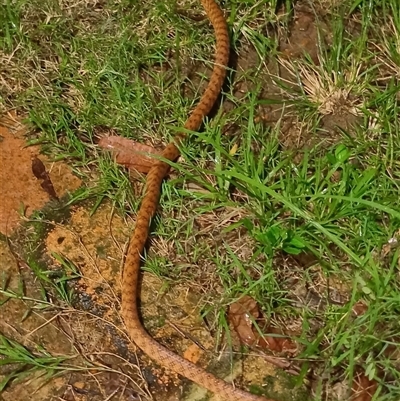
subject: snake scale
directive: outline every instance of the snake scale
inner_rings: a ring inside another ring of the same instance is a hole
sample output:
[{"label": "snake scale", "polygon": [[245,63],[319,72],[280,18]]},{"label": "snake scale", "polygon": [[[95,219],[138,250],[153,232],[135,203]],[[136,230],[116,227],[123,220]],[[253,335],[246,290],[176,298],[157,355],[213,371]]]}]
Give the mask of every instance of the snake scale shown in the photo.
[{"label": "snake scale", "polygon": [[[140,320],[138,305],[139,279],[141,256],[148,238],[150,222],[156,211],[159,200],[162,182],[170,168],[169,164],[161,160],[155,160],[147,176],[145,192],[137,217],[136,225],[129,244],[124,266],[122,284],[122,314],[129,336],[138,347],[158,364],[175,372],[216,394],[223,400],[230,401],[274,401],[245,392],[218,378],[159,344],[147,333]],[[229,55],[229,40],[227,26],[223,13],[214,0],[200,0],[214,28],[216,40],[215,62],[210,80],[199,102],[188,118],[184,126],[185,130],[198,131],[203,119],[210,111],[219,95],[226,75],[226,71]],[[180,154],[177,146],[185,137],[186,133],[180,133],[175,136],[174,141],[168,144],[162,152],[162,158],[173,161],[178,158]]]}]

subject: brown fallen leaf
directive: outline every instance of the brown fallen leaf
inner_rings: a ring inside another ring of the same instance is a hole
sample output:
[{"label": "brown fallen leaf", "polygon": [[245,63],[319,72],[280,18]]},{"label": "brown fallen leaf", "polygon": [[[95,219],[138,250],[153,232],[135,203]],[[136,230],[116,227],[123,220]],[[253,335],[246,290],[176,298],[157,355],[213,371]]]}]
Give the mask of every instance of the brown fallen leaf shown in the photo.
[{"label": "brown fallen leaf", "polygon": [[39,158],[35,157],[32,160],[32,172],[37,179],[42,180],[41,185],[42,189],[46,191],[52,200],[53,199],[59,200],[50,177],[43,163]]},{"label": "brown fallen leaf", "polygon": [[370,401],[375,393],[377,389],[378,384],[375,380],[371,380],[367,378],[365,374],[361,372],[358,372],[355,377],[353,381],[352,388],[352,394],[351,401]]},{"label": "brown fallen leaf", "polygon": [[[298,349],[297,345],[291,340],[280,330],[276,328],[268,326],[260,310],[256,301],[251,297],[246,295],[236,302],[230,305],[228,313],[228,319],[234,328],[241,342],[251,347],[256,347],[268,350],[273,352],[295,354]],[[267,333],[274,335],[261,335],[260,332]],[[256,323],[258,327],[257,330]]]},{"label": "brown fallen leaf", "polygon": [[39,158],[36,157],[32,159],[32,171],[34,175],[37,179],[41,179],[43,180],[47,178],[47,175],[45,167],[43,163]]},{"label": "brown fallen leaf", "polygon": [[298,347],[283,331],[273,327],[269,327],[268,332],[274,335],[268,335],[260,336],[257,346],[271,351],[280,353],[283,352],[287,354],[293,355],[298,352]]},{"label": "brown fallen leaf", "polygon": [[115,157],[116,162],[124,166],[133,171],[143,173],[147,173],[153,165],[155,159],[151,155],[160,155],[160,152],[153,148],[153,147],[141,144],[130,139],[117,136],[108,136],[100,138],[98,145],[102,148],[111,151]]},{"label": "brown fallen leaf", "polygon": [[228,313],[228,318],[230,322],[233,326],[235,330],[238,335],[241,342],[247,345],[251,346],[256,345],[259,338],[258,332],[257,335],[253,330],[253,322],[258,320],[260,317],[260,312],[256,301],[249,296],[245,296],[236,302],[230,305]]},{"label": "brown fallen leaf", "polygon": [[352,311],[355,316],[359,316],[363,315],[367,312],[368,308],[364,301],[361,300],[359,301],[353,305]]}]

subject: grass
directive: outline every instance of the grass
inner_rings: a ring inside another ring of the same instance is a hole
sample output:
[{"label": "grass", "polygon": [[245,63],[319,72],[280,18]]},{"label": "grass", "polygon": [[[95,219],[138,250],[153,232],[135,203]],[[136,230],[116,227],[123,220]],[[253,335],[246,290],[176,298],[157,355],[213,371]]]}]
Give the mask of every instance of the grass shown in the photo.
[{"label": "grass", "polygon": [[19,343],[8,338],[0,334],[0,355],[2,356],[0,365],[7,365],[11,364],[17,367],[13,371],[5,376],[0,382],[0,392],[6,387],[8,383],[14,379],[22,380],[24,378],[38,371],[44,372],[48,378],[54,376],[57,370],[65,370],[65,368],[60,365],[68,358],[49,355],[43,348],[39,353],[33,353]]},{"label": "grass", "polygon": [[[304,348],[299,358],[310,364],[333,384],[341,379],[351,382],[358,365],[380,384],[374,400],[394,400],[400,395],[395,383],[400,377],[389,351],[393,344],[398,347],[400,209],[398,205],[400,180],[399,84],[400,74],[400,7],[397,0],[351,1],[318,1],[312,7],[318,19],[329,27],[329,33],[321,29],[316,39],[321,44],[317,61],[311,57],[287,58],[279,52],[277,32],[284,36],[293,14],[274,13],[274,6],[261,1],[232,1],[225,7],[234,50],[239,56],[236,71],[230,72],[221,110],[211,119],[206,119],[202,133],[193,133],[182,150],[183,158],[170,179],[163,184],[162,211],[155,221],[154,236],[175,249],[176,259],[191,267],[188,272],[156,248],[149,256],[144,268],[167,279],[201,283],[205,315],[214,316],[216,328],[227,327],[223,308],[244,294],[253,296],[272,320],[282,317],[301,328],[300,340]],[[99,154],[94,144],[96,135],[113,128],[117,134],[157,145],[167,142],[182,125],[206,84],[214,37],[207,23],[192,21],[199,8],[198,2],[183,2],[184,11],[177,13],[173,4],[154,0],[139,5],[109,1],[95,11],[88,3],[73,4],[19,0],[1,6],[1,106],[4,111],[14,108],[27,114],[27,121],[38,130],[29,140],[42,145],[43,151],[55,159],[66,159],[87,186],[72,196],[71,203],[93,198],[96,206],[109,198],[121,213],[136,211],[140,201],[133,193],[128,177],[107,155]],[[314,287],[325,300],[331,290],[340,292],[347,300],[318,311],[293,304],[293,282],[304,288]],[[362,300],[369,306],[364,314],[355,317],[351,310]],[[259,117],[266,109],[277,116],[272,123]],[[218,295],[206,278],[211,276],[223,292]],[[345,284],[345,290],[334,287],[337,280]],[[309,325],[309,320],[320,321],[316,328]],[[315,399],[325,399],[322,389]]]}]

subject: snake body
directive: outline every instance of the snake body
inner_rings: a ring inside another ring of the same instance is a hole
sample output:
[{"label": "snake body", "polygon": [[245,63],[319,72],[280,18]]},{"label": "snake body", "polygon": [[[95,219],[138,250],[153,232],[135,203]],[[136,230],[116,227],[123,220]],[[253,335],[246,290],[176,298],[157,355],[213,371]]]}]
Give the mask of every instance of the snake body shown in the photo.
[{"label": "snake body", "polygon": [[[170,165],[160,159],[155,161],[147,175],[145,193],[137,217],[136,225],[130,241],[125,261],[122,282],[122,314],[129,336],[139,348],[157,363],[206,388],[226,401],[274,401],[245,392],[218,378],[159,344],[147,333],[140,320],[138,305],[138,285],[140,269],[141,255],[148,237],[150,222],[156,211],[159,200],[162,182],[169,170]],[[199,129],[203,119],[210,111],[218,97],[225,78],[229,54],[229,40],[227,26],[223,13],[214,0],[200,0],[214,28],[216,40],[215,63],[209,83],[197,105],[188,118],[184,126],[186,130],[195,131]],[[186,133],[180,133],[175,136],[174,141],[168,144],[162,153],[162,158],[173,161],[180,155],[177,145],[185,138]]]}]

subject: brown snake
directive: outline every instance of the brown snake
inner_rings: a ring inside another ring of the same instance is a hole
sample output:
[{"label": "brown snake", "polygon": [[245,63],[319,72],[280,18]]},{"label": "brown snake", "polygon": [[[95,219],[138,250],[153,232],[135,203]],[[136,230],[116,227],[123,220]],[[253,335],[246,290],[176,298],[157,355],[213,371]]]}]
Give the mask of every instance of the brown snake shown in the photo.
[{"label": "brown snake", "polygon": [[[138,214],[135,228],[129,246],[124,266],[122,285],[122,314],[129,336],[140,349],[159,364],[208,389],[225,401],[273,401],[262,397],[253,395],[236,388],[169,350],[158,343],[147,333],[140,320],[138,308],[138,283],[139,279],[141,255],[148,237],[150,222],[156,211],[158,205],[162,182],[170,168],[169,164],[157,159],[148,173],[145,192]],[[216,41],[215,62],[212,74],[208,85],[198,104],[192,112],[184,125],[185,130],[197,131],[200,126],[204,117],[209,113],[219,94],[225,78],[229,54],[229,40],[227,26],[223,13],[214,0],[200,0],[215,30]],[[175,142],[169,143],[162,153],[162,158],[173,161],[178,158],[180,154],[176,144],[185,138],[185,133],[179,133],[174,138]]]}]

